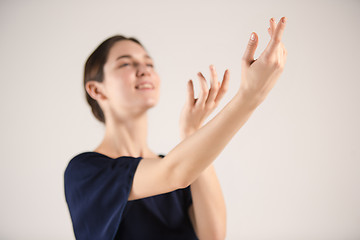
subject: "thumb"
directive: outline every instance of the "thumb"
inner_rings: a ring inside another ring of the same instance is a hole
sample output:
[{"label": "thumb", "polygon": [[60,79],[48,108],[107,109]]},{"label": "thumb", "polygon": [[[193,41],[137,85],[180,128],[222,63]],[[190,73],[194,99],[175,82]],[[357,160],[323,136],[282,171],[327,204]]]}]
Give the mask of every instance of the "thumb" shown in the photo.
[{"label": "thumb", "polygon": [[248,44],[242,59],[245,64],[249,66],[254,60],[254,55],[257,47],[258,41],[258,37],[256,33],[254,32],[253,32],[250,37]]}]

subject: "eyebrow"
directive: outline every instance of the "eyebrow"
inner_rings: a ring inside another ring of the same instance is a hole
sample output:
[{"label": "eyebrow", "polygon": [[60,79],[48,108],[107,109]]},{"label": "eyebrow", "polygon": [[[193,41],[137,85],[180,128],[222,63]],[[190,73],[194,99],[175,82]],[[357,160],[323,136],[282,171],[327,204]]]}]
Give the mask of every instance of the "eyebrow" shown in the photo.
[{"label": "eyebrow", "polygon": [[[132,56],[130,55],[124,55],[117,57],[115,61],[116,61],[122,58],[132,58]],[[144,55],[144,58],[153,59],[148,55]]]}]

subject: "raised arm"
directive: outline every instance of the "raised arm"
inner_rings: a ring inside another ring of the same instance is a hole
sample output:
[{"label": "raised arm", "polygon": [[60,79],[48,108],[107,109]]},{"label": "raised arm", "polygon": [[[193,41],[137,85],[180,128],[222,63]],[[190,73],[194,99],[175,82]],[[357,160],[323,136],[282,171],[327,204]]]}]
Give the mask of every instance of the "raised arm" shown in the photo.
[{"label": "raised arm", "polygon": [[[139,164],[134,176],[133,184],[129,199],[136,199],[172,191],[179,188],[183,188],[191,184],[200,174],[204,169],[212,163],[225,147],[232,138],[251,116],[254,111],[264,100],[273,87],[283,71],[287,53],[281,41],[282,36],[285,28],[285,17],[283,17],[277,25],[266,48],[257,60],[254,60],[254,55],[258,42],[258,37],[256,33],[252,34],[242,60],[241,84],[239,90],[226,106],[212,119],[198,130],[175,147],[162,159],[143,159]],[[229,78],[228,71],[223,78]]]}]

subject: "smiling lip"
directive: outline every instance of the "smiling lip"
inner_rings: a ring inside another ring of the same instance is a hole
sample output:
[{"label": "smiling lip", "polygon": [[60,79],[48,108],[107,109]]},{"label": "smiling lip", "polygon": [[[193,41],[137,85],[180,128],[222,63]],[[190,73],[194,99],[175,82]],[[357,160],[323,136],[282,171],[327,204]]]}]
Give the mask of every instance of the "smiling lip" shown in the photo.
[{"label": "smiling lip", "polygon": [[140,91],[144,91],[155,90],[153,88],[144,88],[140,89],[135,89]]},{"label": "smiling lip", "polygon": [[[154,86],[151,82],[145,81],[141,83],[135,86],[137,87],[134,87],[138,90],[153,90],[154,88]],[[152,87],[139,88],[141,85],[145,85],[143,84],[147,84],[151,86]]]}]

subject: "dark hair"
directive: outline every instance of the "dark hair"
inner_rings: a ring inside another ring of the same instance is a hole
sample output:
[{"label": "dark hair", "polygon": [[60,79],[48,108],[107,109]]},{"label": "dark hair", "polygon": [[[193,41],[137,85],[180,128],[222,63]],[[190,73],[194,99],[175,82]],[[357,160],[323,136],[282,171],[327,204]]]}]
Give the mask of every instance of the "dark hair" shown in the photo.
[{"label": "dark hair", "polygon": [[111,48],[116,42],[124,40],[129,40],[134,42],[138,44],[144,48],[142,44],[136,39],[132,37],[127,37],[120,35],[116,35],[107,39],[100,44],[88,58],[85,64],[84,73],[84,77],[83,81],[85,92],[87,102],[91,106],[92,112],[97,119],[103,123],[105,123],[105,117],[103,112],[97,101],[90,96],[87,92],[85,87],[87,82],[92,81],[103,82],[104,76],[103,68],[107,60],[107,58]]}]

